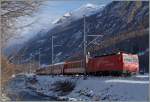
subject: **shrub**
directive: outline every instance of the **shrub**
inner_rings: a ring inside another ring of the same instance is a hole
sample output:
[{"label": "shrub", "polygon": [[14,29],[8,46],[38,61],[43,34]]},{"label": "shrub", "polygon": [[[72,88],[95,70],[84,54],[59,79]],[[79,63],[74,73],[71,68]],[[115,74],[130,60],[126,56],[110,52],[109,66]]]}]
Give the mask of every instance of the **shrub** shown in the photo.
[{"label": "shrub", "polygon": [[59,95],[63,95],[61,96],[66,95],[68,94],[74,90],[76,84],[75,83],[75,82],[68,80],[60,80],[55,82],[51,85],[53,86],[52,89],[52,90],[58,94]]}]

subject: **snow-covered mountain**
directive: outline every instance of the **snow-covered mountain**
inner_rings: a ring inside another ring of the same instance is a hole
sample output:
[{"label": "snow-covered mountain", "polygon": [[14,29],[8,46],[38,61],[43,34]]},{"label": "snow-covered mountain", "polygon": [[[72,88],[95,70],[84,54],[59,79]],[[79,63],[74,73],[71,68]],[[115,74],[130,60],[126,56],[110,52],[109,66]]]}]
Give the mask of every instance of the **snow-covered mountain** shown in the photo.
[{"label": "snow-covered mountain", "polygon": [[99,11],[103,9],[102,8],[105,6],[103,5],[98,5],[100,6],[92,4],[88,3],[89,4],[83,5],[79,8],[73,11],[65,13],[63,16],[53,21],[53,24],[63,24],[61,23],[65,24],[63,23],[69,23],[75,20],[80,19],[85,15],[85,16],[89,16],[98,12],[101,12]]},{"label": "snow-covered mountain", "polygon": [[[18,55],[23,55],[21,59],[25,60],[31,57],[31,53],[34,57],[33,59],[39,60],[39,47],[41,50],[40,49],[41,59],[41,63],[46,64],[50,64],[51,62],[51,47],[52,49],[51,42],[51,36],[54,35],[55,37],[54,42],[54,58],[53,58],[55,63],[60,62],[67,60],[71,60],[84,58],[83,57],[83,20],[83,15],[86,14],[86,34],[100,34],[104,36],[96,39],[95,44],[91,44],[87,47],[91,50],[91,55],[94,56],[100,55],[117,51],[126,51],[130,53],[135,53],[139,54],[141,52],[145,52],[145,53],[139,56],[140,66],[140,68],[145,68],[148,72],[148,66],[149,60],[148,62],[149,49],[148,51],[146,50],[150,47],[148,46],[149,36],[148,30],[149,26],[148,22],[149,20],[149,9],[148,2],[146,1],[139,1],[125,2],[113,1],[113,2],[109,4],[102,9],[98,9],[102,7],[100,6],[94,6],[90,4],[88,4],[77,9],[71,12],[67,13],[54,23],[56,26],[43,36],[38,36],[30,40],[30,42],[27,42],[25,47],[21,49]],[[89,37],[91,38],[88,38],[88,42],[96,38]],[[100,46],[96,47],[95,47],[96,42]],[[55,46],[56,45],[62,45],[60,46]]]}]

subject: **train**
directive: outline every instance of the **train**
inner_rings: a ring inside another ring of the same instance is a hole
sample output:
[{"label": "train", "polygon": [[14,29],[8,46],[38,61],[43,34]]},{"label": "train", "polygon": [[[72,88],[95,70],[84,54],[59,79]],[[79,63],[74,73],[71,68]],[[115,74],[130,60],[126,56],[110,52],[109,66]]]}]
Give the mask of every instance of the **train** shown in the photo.
[{"label": "train", "polygon": [[88,58],[88,62],[87,60],[86,64],[84,60],[68,61],[66,61],[64,62],[51,65],[46,66],[43,68],[38,69],[36,70],[36,74],[41,75],[47,75],[51,74],[56,75],[64,74],[62,75],[82,74],[86,74],[103,75],[120,75],[127,74],[125,75],[137,74],[139,71],[139,64],[138,55],[136,54],[131,54],[123,52],[120,52],[116,53],[99,56],[95,56],[94,58]]}]

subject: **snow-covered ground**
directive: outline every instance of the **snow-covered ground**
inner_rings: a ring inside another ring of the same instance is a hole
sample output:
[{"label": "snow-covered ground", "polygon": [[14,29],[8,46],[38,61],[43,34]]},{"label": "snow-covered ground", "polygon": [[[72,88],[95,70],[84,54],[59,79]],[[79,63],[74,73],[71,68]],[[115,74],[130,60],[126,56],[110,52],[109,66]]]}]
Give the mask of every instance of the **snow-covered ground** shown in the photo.
[{"label": "snow-covered ground", "polygon": [[[36,76],[37,82],[30,84],[32,83],[26,83],[26,85],[21,85],[26,87],[25,90],[29,90],[28,91],[31,95],[30,91],[33,92],[40,94],[40,98],[42,94],[43,98],[44,96],[43,100],[45,100],[45,96],[48,97],[52,97],[48,99],[46,97],[46,100],[52,100],[50,99],[57,100],[66,100],[81,101],[79,100],[88,101],[97,101],[104,100],[109,101],[107,100],[116,101],[148,101],[149,99],[148,91],[149,89],[149,76],[147,75],[140,75],[129,77],[111,77],[109,76],[105,77],[87,76],[88,77],[82,76],[64,76],[61,75],[57,76]],[[74,90],[69,93],[65,95],[60,95],[55,91],[51,89],[55,86],[52,85],[57,81],[65,81],[63,80],[68,80],[76,84],[75,85]],[[25,100],[27,99],[23,99],[21,100]],[[19,84],[20,83],[16,84],[19,85]],[[11,91],[13,91],[12,88]]]}]

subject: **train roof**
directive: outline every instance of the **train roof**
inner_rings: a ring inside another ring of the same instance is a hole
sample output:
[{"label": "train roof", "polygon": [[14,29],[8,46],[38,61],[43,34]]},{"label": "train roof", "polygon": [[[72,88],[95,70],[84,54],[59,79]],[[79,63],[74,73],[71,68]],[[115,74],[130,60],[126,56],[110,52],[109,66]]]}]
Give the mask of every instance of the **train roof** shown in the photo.
[{"label": "train roof", "polygon": [[64,62],[60,62],[58,63],[52,64],[54,65],[58,65],[66,63]]},{"label": "train roof", "polygon": [[108,56],[121,54],[132,54],[124,51],[118,51],[120,52],[116,52],[104,54],[99,56],[95,56],[95,58],[100,57]]},{"label": "train roof", "polygon": [[66,63],[64,62],[58,62],[60,63],[56,63],[48,65],[42,65],[41,68],[45,68],[53,65],[58,65]]},{"label": "train roof", "polygon": [[66,61],[66,63],[73,63],[78,62],[82,62],[84,60],[75,60],[73,61]]}]

